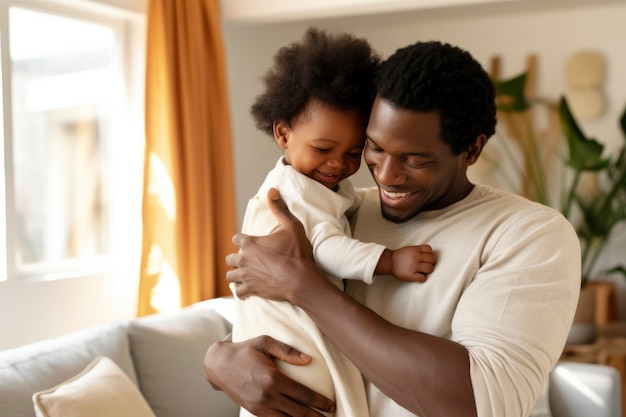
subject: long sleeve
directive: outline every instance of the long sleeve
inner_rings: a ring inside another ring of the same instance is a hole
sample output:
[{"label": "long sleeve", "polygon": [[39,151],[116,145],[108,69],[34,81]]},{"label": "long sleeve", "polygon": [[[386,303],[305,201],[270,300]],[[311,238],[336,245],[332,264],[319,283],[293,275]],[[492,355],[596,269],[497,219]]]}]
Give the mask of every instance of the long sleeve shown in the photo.
[{"label": "long sleeve", "polygon": [[[478,184],[469,196],[457,203],[440,210],[425,212],[402,224],[392,224],[381,219],[377,190],[370,189],[356,216],[355,236],[364,241],[377,241],[391,248],[428,241],[437,253],[438,264],[426,283],[418,285],[408,284],[395,280],[378,280],[369,286],[357,281],[347,283],[346,293],[397,326],[449,339],[466,347],[470,362],[470,372],[478,414],[487,417],[528,415],[562,351],[573,316],[580,287],[580,245],[573,227],[556,211],[516,196]],[[372,416],[407,416],[412,414],[403,410],[369,382],[368,397]]]},{"label": "long sleeve", "polygon": [[[351,230],[346,214],[354,205],[357,198],[353,186],[349,180],[342,181],[336,193],[319,183],[294,170],[291,166],[284,165],[281,158],[274,169],[269,173],[255,198],[257,203],[251,201],[251,205],[260,205],[255,211],[262,211],[266,206],[265,197],[269,188],[277,188],[293,214],[302,222],[308,237],[313,247],[316,261],[326,272],[338,278],[357,279],[370,284],[374,277],[374,271],[385,246],[373,243],[364,243],[352,238]],[[246,218],[255,218],[246,214]],[[265,216],[266,221],[272,221]],[[269,233],[266,228],[265,233]]]}]

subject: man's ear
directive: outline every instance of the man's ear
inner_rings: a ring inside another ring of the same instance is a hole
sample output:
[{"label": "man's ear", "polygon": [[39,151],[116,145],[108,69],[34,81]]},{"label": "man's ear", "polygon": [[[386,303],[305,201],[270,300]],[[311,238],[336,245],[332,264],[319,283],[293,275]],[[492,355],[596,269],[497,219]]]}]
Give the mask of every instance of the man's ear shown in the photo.
[{"label": "man's ear", "polygon": [[288,141],[290,132],[290,128],[288,124],[283,121],[278,122],[274,122],[273,127],[273,134],[276,141],[279,146],[283,149],[288,149]]},{"label": "man's ear", "polygon": [[470,166],[476,163],[487,141],[486,135],[482,134],[477,137],[474,143],[470,145],[466,151],[466,166]]}]

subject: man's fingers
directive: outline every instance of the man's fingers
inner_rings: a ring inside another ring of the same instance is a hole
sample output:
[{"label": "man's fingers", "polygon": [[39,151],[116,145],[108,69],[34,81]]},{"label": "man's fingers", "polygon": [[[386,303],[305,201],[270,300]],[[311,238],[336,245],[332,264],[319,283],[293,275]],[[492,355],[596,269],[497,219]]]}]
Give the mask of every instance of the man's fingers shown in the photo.
[{"label": "man's fingers", "polygon": [[[308,407],[314,407],[307,411],[307,416],[324,416],[320,413],[316,410],[320,410],[325,412],[334,413],[336,409],[336,405],[329,399],[321,395],[316,393],[307,387],[298,383],[290,385],[291,390],[293,391],[284,393],[295,401]],[[295,415],[302,415],[286,409],[286,415],[292,416]],[[298,408],[293,408],[299,413],[303,413],[299,406]]]},{"label": "man's fingers", "polygon": [[246,235],[245,235],[241,233],[236,233],[232,238],[231,240],[234,245],[238,247],[241,247],[245,238]]},{"label": "man's fingers", "polygon": [[[269,356],[286,362],[293,365],[303,366],[308,364],[312,361],[311,357],[286,344],[268,336],[260,337],[261,344],[260,348]],[[335,404],[329,399],[317,393],[304,385],[297,383],[288,383],[289,391],[284,393],[297,402],[323,411],[332,412],[336,409]],[[310,410],[311,415],[321,415],[314,410]],[[288,415],[294,415],[289,412]]]},{"label": "man's fingers", "polygon": [[260,348],[270,356],[293,365],[298,365],[300,366],[307,365],[311,362],[312,358],[287,344],[270,337],[264,337],[262,341]]},{"label": "man's fingers", "polygon": [[279,191],[275,188],[270,188],[267,194],[267,200],[269,207],[279,224],[283,225],[287,222],[294,221],[295,219],[293,215],[292,215],[283,199],[280,196]]},{"label": "man's fingers", "polygon": [[225,263],[229,266],[235,268],[239,266],[238,260],[239,258],[238,253],[230,253],[232,254],[228,254],[225,258]]}]

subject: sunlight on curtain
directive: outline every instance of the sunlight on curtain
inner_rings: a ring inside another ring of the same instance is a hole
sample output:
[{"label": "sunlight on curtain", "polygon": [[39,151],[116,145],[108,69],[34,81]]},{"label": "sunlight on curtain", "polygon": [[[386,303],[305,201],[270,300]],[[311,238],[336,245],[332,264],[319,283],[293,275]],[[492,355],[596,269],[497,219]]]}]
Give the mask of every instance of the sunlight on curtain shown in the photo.
[{"label": "sunlight on curtain", "polygon": [[226,266],[223,258],[234,249],[230,240],[236,229],[229,106],[227,97],[224,55],[218,0],[150,0],[148,12],[148,32],[146,90],[146,150],[144,186],[142,265],[138,305],[138,316],[173,309],[213,297],[230,294],[225,280]]}]

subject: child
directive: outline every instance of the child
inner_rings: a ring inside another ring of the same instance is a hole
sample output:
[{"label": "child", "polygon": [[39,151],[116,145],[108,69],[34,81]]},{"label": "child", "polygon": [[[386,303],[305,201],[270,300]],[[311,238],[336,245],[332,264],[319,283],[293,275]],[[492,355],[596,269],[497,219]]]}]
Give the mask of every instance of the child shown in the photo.
[{"label": "child", "polygon": [[[380,60],[366,41],[346,34],[332,36],[313,27],[306,32],[303,41],[280,49],[274,59],[275,65],[263,78],[267,89],[257,99],[252,108],[257,127],[274,137],[284,153],[267,177],[254,198],[249,201],[242,228],[243,233],[254,235],[270,234],[278,225],[266,204],[267,190],[277,188],[291,211],[303,224],[313,248],[315,260],[330,276],[331,282],[343,289],[341,278],[358,279],[371,283],[376,275],[391,275],[408,282],[424,282],[427,274],[433,271],[435,259],[432,249],[428,245],[405,247],[393,251],[379,244],[362,242],[352,239],[348,217],[356,211],[358,200],[353,186],[347,178],[358,170],[365,141],[365,131],[374,96],[373,76]],[[314,358],[307,367],[297,367],[282,363],[278,364],[287,375],[333,400],[337,403],[336,417],[366,417],[369,413],[361,373],[321,332],[304,312],[288,303],[269,301],[254,297],[236,301],[238,318],[233,330],[233,341],[239,341],[267,333]],[[241,415],[250,415],[242,409]]]}]

